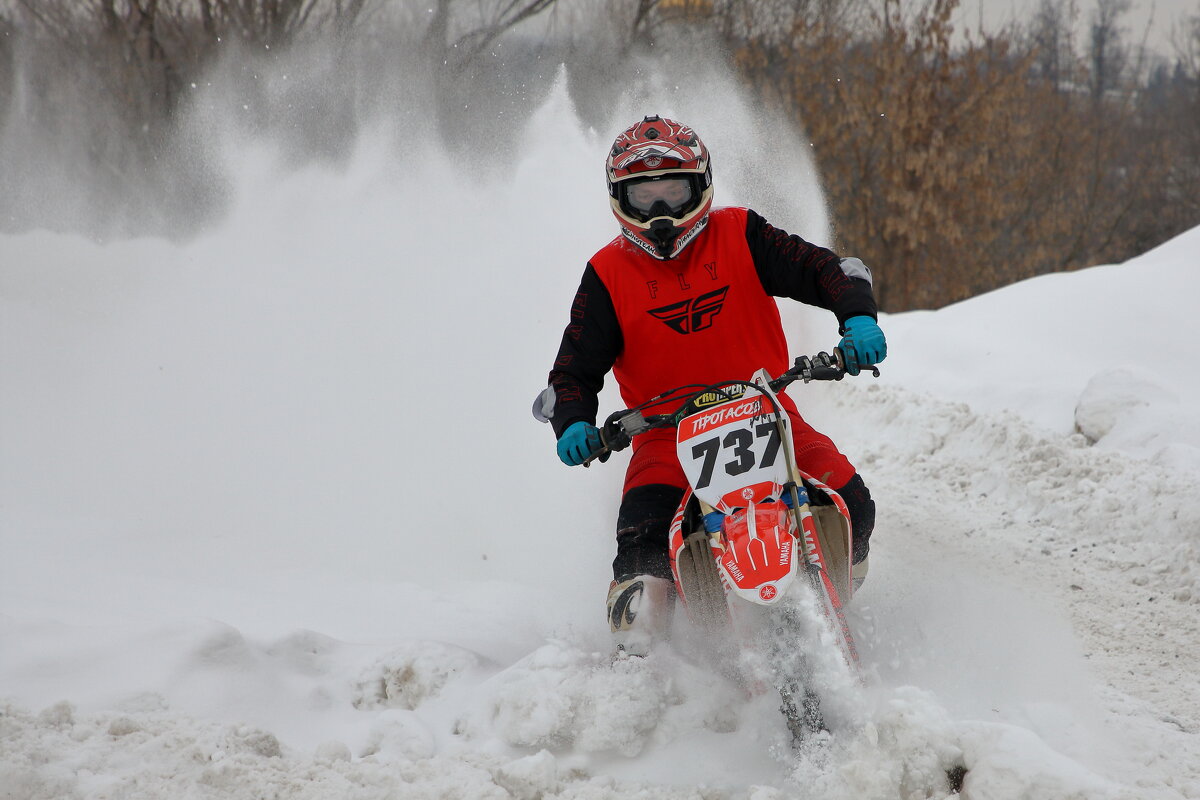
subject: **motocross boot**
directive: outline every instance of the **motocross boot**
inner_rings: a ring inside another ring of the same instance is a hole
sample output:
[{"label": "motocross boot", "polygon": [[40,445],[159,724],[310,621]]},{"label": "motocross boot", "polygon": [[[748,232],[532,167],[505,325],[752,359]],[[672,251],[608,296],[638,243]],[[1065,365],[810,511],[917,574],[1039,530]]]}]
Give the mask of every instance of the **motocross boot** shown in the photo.
[{"label": "motocross boot", "polygon": [[860,561],[852,565],[851,575],[854,591],[857,592],[866,580],[869,569],[869,554]]},{"label": "motocross boot", "polygon": [[609,589],[607,603],[608,617],[617,657],[648,655],[654,642],[665,637],[669,629],[674,607],[675,592],[673,582],[663,578],[642,574],[620,581],[614,580]]}]

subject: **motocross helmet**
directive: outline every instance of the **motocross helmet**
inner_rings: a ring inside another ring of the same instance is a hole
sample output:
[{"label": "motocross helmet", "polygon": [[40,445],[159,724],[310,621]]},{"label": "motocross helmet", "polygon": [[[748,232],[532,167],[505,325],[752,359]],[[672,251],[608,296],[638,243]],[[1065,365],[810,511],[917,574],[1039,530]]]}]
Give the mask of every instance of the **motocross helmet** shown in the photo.
[{"label": "motocross helmet", "polygon": [[615,141],[606,162],[607,181],[612,209],[626,238],[656,258],[665,260],[677,256],[707,225],[713,192],[708,150],[692,129],[674,121],[654,115],[646,117],[620,134]]}]

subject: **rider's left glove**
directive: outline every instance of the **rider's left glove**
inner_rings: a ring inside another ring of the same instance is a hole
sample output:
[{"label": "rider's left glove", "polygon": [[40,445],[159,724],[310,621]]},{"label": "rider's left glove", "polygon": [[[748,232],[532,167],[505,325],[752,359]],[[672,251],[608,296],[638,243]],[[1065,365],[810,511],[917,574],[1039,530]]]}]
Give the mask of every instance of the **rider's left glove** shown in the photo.
[{"label": "rider's left glove", "polygon": [[844,335],[839,345],[845,357],[847,373],[857,375],[862,368],[870,367],[885,359],[887,351],[886,341],[882,331],[875,320],[869,316],[862,315],[848,318],[844,324]]},{"label": "rider's left glove", "polygon": [[584,421],[577,421],[568,427],[559,439],[557,445],[557,452],[563,463],[569,466],[580,465],[595,451],[601,447],[601,439],[599,430],[593,425]]}]

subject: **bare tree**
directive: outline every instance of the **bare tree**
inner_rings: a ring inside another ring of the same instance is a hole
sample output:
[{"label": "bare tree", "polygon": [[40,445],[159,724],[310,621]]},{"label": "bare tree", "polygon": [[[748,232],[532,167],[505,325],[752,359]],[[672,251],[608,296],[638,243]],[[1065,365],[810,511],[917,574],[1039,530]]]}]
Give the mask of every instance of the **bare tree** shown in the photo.
[{"label": "bare tree", "polygon": [[1072,38],[1078,13],[1074,0],[1041,0],[1031,24],[1032,43],[1036,51],[1035,66],[1037,75],[1057,87],[1063,87],[1074,79],[1076,74],[1074,49]]},{"label": "bare tree", "polygon": [[423,38],[424,48],[431,57],[457,69],[465,67],[485,53],[504,34],[552,8],[558,0],[499,0],[479,5],[471,12],[455,13],[456,0],[437,0]]},{"label": "bare tree", "polygon": [[1167,83],[1166,96],[1158,107],[1169,119],[1168,126],[1174,133],[1170,139],[1175,146],[1169,161],[1170,167],[1166,184],[1167,202],[1180,209],[1181,217],[1173,227],[1180,229],[1196,224],[1200,217],[1200,122],[1200,56],[1200,13],[1187,19],[1175,37],[1175,66]]},{"label": "bare tree", "polygon": [[[436,116],[452,142],[455,136],[485,136],[479,126],[457,124],[478,107],[463,98],[489,98],[488,86],[500,86],[504,78],[490,56],[502,34],[552,7],[556,0],[437,0],[434,14],[426,16],[424,2],[385,0],[0,0],[0,35],[0,72],[0,134],[44,150],[71,194],[125,230],[161,232],[183,219],[185,230],[203,221],[204,213],[186,220],[189,209],[213,206],[220,185],[198,159],[172,158],[184,112],[195,107],[191,99],[205,96],[205,109],[235,108],[237,124],[276,131],[279,141],[295,158],[342,158],[350,151],[361,110],[375,106],[365,95],[392,92],[384,76],[405,69],[411,86],[427,79],[433,86],[423,116]],[[18,160],[0,158],[0,224],[38,224],[20,194],[27,186],[36,197],[68,193],[34,185],[51,180],[46,171],[23,169]],[[263,79],[286,66],[292,81]],[[210,80],[222,84],[223,92],[204,95]],[[367,30],[362,19],[383,20],[377,30]],[[22,98],[19,118],[14,117],[12,97]]]},{"label": "bare tree", "polygon": [[1124,38],[1125,31],[1120,22],[1121,18],[1131,10],[1131,0],[1097,0],[1097,6],[1093,14],[1090,29],[1088,54],[1090,63],[1091,91],[1094,99],[1100,99],[1108,91],[1117,89],[1124,73],[1129,56],[1129,50]]}]

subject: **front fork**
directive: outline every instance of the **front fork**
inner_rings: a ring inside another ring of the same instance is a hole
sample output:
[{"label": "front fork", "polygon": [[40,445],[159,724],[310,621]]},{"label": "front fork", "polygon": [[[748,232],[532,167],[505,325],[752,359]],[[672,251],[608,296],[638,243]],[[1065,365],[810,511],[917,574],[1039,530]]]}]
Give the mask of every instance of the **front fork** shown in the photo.
[{"label": "front fork", "polygon": [[[856,645],[843,610],[843,601],[827,569],[816,525],[816,518],[811,512],[807,490],[801,495],[802,484],[793,453],[783,447],[788,474],[793,478],[785,488],[792,500],[791,512],[801,543],[806,571],[814,590],[817,594],[828,622],[833,629],[846,662],[856,674],[860,674],[861,666]],[[777,416],[775,422],[782,441],[789,441],[782,416]]]}]

